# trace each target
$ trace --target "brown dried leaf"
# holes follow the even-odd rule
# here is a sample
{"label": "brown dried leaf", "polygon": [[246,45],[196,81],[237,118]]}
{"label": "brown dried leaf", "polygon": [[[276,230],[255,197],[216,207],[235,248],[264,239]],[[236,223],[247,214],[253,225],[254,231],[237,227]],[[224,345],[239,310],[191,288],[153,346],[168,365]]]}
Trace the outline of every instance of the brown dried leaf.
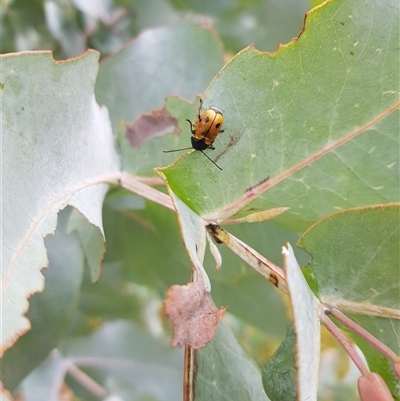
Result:
{"label": "brown dried leaf", "polygon": [[159,110],[154,110],[150,113],[141,115],[137,120],[130,124],[126,124],[126,136],[132,147],[138,148],[144,141],[152,138],[161,136],[172,132],[179,133],[180,131],[177,124],[177,120],[170,115],[167,110],[163,109]]}
{"label": "brown dried leaf", "polygon": [[202,280],[198,278],[197,280],[184,286],[176,285],[171,286],[167,292],[166,299],[164,302],[164,310],[166,315],[174,323],[174,332],[172,342],[172,347],[189,345],[196,349],[201,348],[213,339],[215,330],[218,326],[226,310],[226,307],[216,308],[210,301]]}

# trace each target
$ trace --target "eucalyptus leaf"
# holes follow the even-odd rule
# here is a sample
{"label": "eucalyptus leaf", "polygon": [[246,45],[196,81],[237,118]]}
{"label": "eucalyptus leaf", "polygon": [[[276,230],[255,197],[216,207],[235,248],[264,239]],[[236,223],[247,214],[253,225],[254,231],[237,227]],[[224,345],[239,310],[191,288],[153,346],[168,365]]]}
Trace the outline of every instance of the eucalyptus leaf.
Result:
{"label": "eucalyptus leaf", "polygon": [[204,110],[212,106],[218,107],[225,117],[224,130],[214,141],[215,150],[204,150],[224,171],[219,171],[198,152],[183,157],[175,164],[161,171],[174,192],[197,213],[207,220],[222,220],[232,216],[239,217],[252,213],[278,207],[291,207],[275,220],[300,230],[333,211],[356,206],[389,202],[398,200],[399,163],[399,81],[398,34],[397,1],[373,2],[367,8],[362,0],[347,1],[332,1],[308,14],[303,32],[300,37],[271,55],[250,47],[237,54],[224,68],[208,88],[204,101]]}
{"label": "eucalyptus leaf", "polygon": [[[98,53],[90,50],[86,55],[66,62],[55,62],[50,52],[10,54],[1,56],[2,70],[2,145],[7,151],[2,153],[3,185],[2,211],[5,218],[2,222],[3,248],[2,257],[2,295],[8,305],[2,312],[2,341],[3,351],[14,343],[18,336],[30,329],[30,322],[24,315],[28,308],[27,298],[34,293],[42,291],[44,286],[44,278],[40,270],[49,264],[43,238],[55,231],[58,211],[70,204],[77,208],[102,234],[101,207],[108,182],[116,182],[119,169],[119,159],[115,151],[107,110],[98,106],[93,93],[98,66]],[[103,239],[92,252],[102,255],[105,249]]]}

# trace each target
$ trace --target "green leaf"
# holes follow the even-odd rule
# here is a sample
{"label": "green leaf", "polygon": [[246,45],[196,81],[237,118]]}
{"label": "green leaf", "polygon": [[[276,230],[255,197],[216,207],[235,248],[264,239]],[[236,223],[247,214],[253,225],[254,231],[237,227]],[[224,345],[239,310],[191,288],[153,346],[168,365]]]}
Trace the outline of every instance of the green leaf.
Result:
{"label": "green leaf", "polygon": [[400,256],[398,252],[398,247],[400,240],[400,208],[399,204],[351,209],[328,216],[310,228],[299,240],[298,245],[313,256],[309,266],[317,286],[317,295],[322,302],[345,311],[377,316],[392,317],[400,318],[400,284],[397,279],[400,273]]}
{"label": "green leaf", "polygon": [[[44,286],[44,278],[40,270],[48,264],[43,238],[55,231],[58,212],[69,204],[77,209],[101,232],[101,206],[107,187],[106,182],[118,182],[119,160],[114,149],[112,134],[107,111],[99,108],[94,99],[93,89],[98,67],[98,53],[91,51],[82,57],[65,62],[54,62],[50,52],[13,54],[1,56],[2,70],[2,93],[3,105],[2,112],[3,148],[8,150],[2,154],[3,187],[2,212],[7,218],[2,221],[3,249],[2,259],[3,271],[2,281],[3,291],[2,295],[9,305],[3,312],[2,344],[5,349],[11,346],[17,338],[30,328],[29,320],[24,315],[28,307],[27,298],[34,293],[42,291]],[[103,241],[94,251],[101,255],[104,251]]]}
{"label": "green leaf", "polygon": [[32,329],[18,340],[14,346],[6,351],[1,361],[2,371],[1,375],[3,383],[7,389],[13,390],[24,377],[48,356],[51,350],[57,347],[59,342],[64,335],[77,307],[79,298],[84,265],[84,255],[75,236],[67,234],[67,225],[71,210],[65,210],[59,214],[57,231],[54,236],[47,237],[45,241],[49,259],[49,268],[43,271],[46,282],[46,287],[42,293],[34,295],[30,300],[30,308],[27,315],[32,325]]}
{"label": "green leaf", "polygon": [[290,324],[287,329],[286,337],[275,353],[263,368],[262,371],[262,378],[265,391],[272,401],[295,401],[297,392],[296,389],[296,379],[295,372],[296,368],[295,359],[295,352],[296,336],[293,330],[293,326]]}
{"label": "green leaf", "polygon": [[195,369],[193,378],[194,384],[194,401],[201,401],[205,400],[210,401],[229,401],[267,401],[268,399],[262,387],[260,372],[253,362],[249,359],[240,346],[229,327],[223,321],[216,331],[214,340],[199,350],[195,351]]}
{"label": "green leaf", "polygon": [[[104,248],[104,233],[101,226],[100,230],[95,226],[88,224],[85,216],[80,213],[76,210],[73,210],[69,219],[68,230],[70,232],[76,231],[85,254],[88,265],[90,270],[92,281],[97,281],[100,275],[100,269],[104,256],[102,252],[97,251]],[[91,197],[87,192],[86,199],[93,199],[92,211],[100,212],[102,208],[103,198],[98,199],[99,203],[95,206],[94,202],[95,196]],[[97,216],[98,221],[102,221],[101,216]]]}
{"label": "green leaf", "polygon": [[207,220],[222,220],[234,215],[238,217],[260,210],[286,206],[292,209],[278,217],[277,221],[302,229],[323,216],[337,210],[354,206],[394,201],[398,199],[399,162],[399,79],[398,37],[399,23],[396,13],[397,1],[374,2],[367,8],[361,0],[328,2],[308,15],[305,27],[300,37],[271,55],[259,52],[250,47],[237,55],[224,68],[208,88],[203,109],[216,105],[225,116],[224,131],[216,139],[214,145],[216,149],[204,151],[224,169],[220,172],[198,152],[185,156],[175,164],[162,170],[171,189],[197,213]]}

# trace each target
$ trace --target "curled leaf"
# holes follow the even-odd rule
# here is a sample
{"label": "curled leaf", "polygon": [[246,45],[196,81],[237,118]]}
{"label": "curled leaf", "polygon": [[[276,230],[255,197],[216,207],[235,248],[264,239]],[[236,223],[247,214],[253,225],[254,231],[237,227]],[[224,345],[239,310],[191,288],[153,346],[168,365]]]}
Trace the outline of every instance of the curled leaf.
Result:
{"label": "curled leaf", "polygon": [[184,286],[176,285],[171,286],[167,292],[166,299],[164,302],[164,310],[167,317],[174,323],[174,330],[172,342],[172,347],[189,345],[196,349],[201,348],[213,339],[215,330],[218,326],[225,312],[226,307],[217,308],[209,301],[208,294],[200,277],[195,280],[195,281]]}

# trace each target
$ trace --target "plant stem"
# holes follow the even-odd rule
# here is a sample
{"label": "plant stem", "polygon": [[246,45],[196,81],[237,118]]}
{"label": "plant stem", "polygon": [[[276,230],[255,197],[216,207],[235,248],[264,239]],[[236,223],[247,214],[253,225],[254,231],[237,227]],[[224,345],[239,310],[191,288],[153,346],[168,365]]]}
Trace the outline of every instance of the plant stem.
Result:
{"label": "plant stem", "polygon": [[397,361],[399,358],[392,350],[366,330],[358,324],[349,318],[344,314],[336,308],[331,308],[330,313],[334,316],[344,325],[350,329],[368,342],[372,346],[379,351],[390,360],[393,362]]}
{"label": "plant stem", "polygon": [[84,387],[98,398],[103,399],[107,394],[106,390],[84,372],[81,370],[71,361],[68,365],[68,368],[67,372],[78,382]]}
{"label": "plant stem", "polygon": [[337,339],[346,351],[357,367],[360,371],[363,376],[369,374],[369,370],[361,357],[354,347],[352,343],[343,334],[330,318],[323,312],[321,319],[326,328],[330,331],[333,336]]}
{"label": "plant stem", "polygon": [[146,184],[142,182],[132,175],[127,173],[122,173],[119,182],[122,187],[145,198],[168,208],[171,210],[176,211],[172,201],[170,197],[164,193],[157,190]]}

